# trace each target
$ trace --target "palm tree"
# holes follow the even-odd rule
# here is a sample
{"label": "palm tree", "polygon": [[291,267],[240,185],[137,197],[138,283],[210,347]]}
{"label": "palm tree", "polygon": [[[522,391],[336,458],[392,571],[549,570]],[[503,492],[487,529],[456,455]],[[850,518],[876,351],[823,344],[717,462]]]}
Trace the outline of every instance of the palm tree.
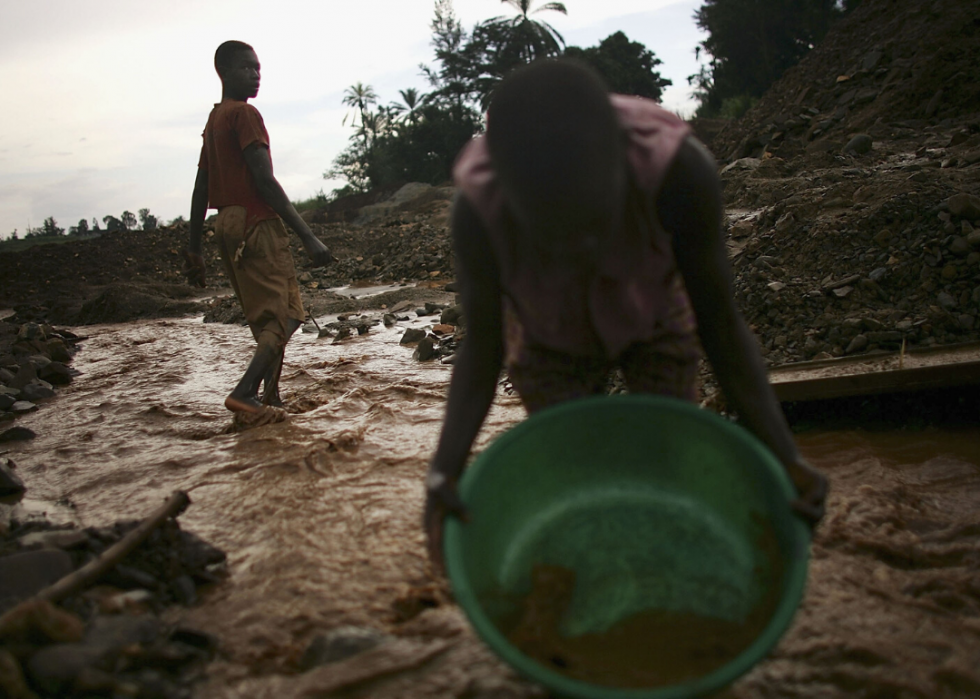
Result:
{"label": "palm tree", "polygon": [[[359,81],[345,90],[341,104],[343,104],[357,109],[352,120],[352,127],[357,116],[360,116],[363,124],[363,118],[369,107],[377,103],[377,96],[370,85],[364,85]],[[347,119],[352,115],[350,110],[341,123],[346,124]]]}
{"label": "palm tree", "polygon": [[413,125],[418,121],[418,109],[421,105],[422,101],[422,97],[416,88],[408,88],[404,90],[398,90],[403,102],[393,102],[390,106],[393,115],[399,115],[399,120],[406,120]]}
{"label": "palm tree", "polygon": [[500,0],[518,11],[518,15],[511,18],[502,16],[491,19],[487,22],[506,28],[512,42],[516,42],[520,57],[524,63],[529,63],[537,58],[561,53],[565,44],[563,37],[548,23],[532,19],[528,15],[552,10],[567,16],[567,10],[563,2],[547,2],[531,12],[532,0]]}

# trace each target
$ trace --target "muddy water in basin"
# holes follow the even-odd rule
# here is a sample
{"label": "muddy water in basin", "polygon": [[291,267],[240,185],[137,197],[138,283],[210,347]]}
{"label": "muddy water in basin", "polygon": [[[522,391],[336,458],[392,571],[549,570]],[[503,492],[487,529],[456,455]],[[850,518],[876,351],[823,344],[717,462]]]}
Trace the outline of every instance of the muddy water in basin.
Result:
{"label": "muddy water in basin", "polygon": [[[195,608],[171,610],[172,618],[217,634],[223,651],[196,692],[199,697],[317,696],[335,688],[355,697],[541,696],[540,690],[519,680],[475,638],[456,607],[444,601],[428,570],[420,525],[424,471],[438,435],[451,368],[436,362],[418,363],[398,341],[404,327],[374,326],[368,334],[337,343],[298,333],[288,348],[282,392],[294,413],[288,422],[234,434],[221,402],[251,356],[252,341],[246,328],[182,319],[79,328],[88,338],[73,363],[83,374],[42,408],[19,422],[37,432],[36,440],[6,446],[29,488],[30,505],[87,526],[143,516],[175,489],[189,490],[193,502],[180,523],[229,553],[229,578],[209,591]],[[770,659],[729,690],[730,696],[977,696],[980,687],[980,541],[980,430],[903,433],[824,432],[801,435],[803,453],[832,476],[833,489],[828,516],[817,535],[807,598],[794,625]],[[354,659],[299,674],[299,658],[313,636],[342,625],[369,627],[393,636],[361,661]],[[524,416],[517,398],[499,394],[477,448]],[[403,325],[425,326],[424,318]]]}

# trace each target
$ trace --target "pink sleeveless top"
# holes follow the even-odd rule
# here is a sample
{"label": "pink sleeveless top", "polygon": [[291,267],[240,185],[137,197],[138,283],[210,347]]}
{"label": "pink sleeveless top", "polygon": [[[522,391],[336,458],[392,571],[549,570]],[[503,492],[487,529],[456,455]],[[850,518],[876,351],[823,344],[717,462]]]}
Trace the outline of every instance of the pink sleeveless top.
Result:
{"label": "pink sleeveless top", "polygon": [[587,273],[560,264],[544,266],[533,256],[524,254],[504,215],[506,206],[490,159],[485,137],[474,138],[461,152],[453,171],[456,185],[482,219],[498,261],[507,314],[517,317],[525,343],[579,356],[604,355],[614,359],[632,343],[659,339],[663,335],[689,335],[693,325],[693,314],[673,256],[670,239],[657,220],[653,205],[665,174],[691,128],[685,122],[648,99],[611,94],[611,101],[628,139],[627,158],[630,171],[630,193],[621,231],[603,244],[596,268]]}

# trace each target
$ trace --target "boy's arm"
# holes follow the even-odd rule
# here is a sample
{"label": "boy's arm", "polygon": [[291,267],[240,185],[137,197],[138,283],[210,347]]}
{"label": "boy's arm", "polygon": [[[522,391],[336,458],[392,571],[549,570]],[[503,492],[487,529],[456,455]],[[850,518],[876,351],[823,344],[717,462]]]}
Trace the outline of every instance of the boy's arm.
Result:
{"label": "boy's arm", "polygon": [[202,252],[202,242],[203,226],[208,204],[208,187],[209,179],[207,170],[199,166],[192,195],[189,228],[189,235],[188,248],[185,252],[185,259],[187,267],[186,273],[190,282],[201,287],[206,287],[206,267]]}
{"label": "boy's arm", "polygon": [[735,305],[731,269],[722,235],[723,206],[720,182],[714,160],[698,141],[689,137],[682,146],[667,175],[657,199],[657,208],[660,220],[673,239],[674,252],[696,315],[701,341],[728,402],[735,408],[742,423],[771,449],[787,470],[800,496],[793,507],[813,523],[822,517],[827,488],[826,478],[802,460],[771,385],[756,340]]}
{"label": "boy's arm", "polygon": [[444,516],[448,513],[464,516],[463,507],[456,493],[456,484],[464,468],[473,443],[482,425],[494,397],[503,357],[501,294],[496,260],[484,227],[470,204],[461,196],[457,196],[453,209],[452,226],[457,282],[462,298],[466,322],[466,335],[456,359],[450,383],[445,417],[437,449],[430,465],[424,519],[431,559],[441,566],[442,532]]}
{"label": "boy's arm", "polygon": [[312,259],[315,266],[324,266],[335,259],[325,245],[313,233],[297,212],[273,174],[273,169],[268,147],[260,143],[253,143],[245,148],[243,155],[261,197],[285,222],[300,238],[305,249]]}

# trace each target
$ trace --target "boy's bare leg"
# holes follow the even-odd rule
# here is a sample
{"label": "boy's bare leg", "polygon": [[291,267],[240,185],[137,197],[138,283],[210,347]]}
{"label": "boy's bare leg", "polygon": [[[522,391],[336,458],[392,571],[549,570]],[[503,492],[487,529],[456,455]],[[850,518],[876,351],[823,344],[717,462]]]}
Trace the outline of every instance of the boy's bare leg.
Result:
{"label": "boy's bare leg", "polygon": [[239,383],[225,400],[225,407],[231,411],[257,413],[261,412],[265,406],[257,399],[258,388],[261,382],[273,367],[282,353],[282,346],[278,338],[271,332],[264,332],[260,335],[255,353],[245,373]]}
{"label": "boy's bare leg", "polygon": [[275,362],[269,369],[264,378],[263,395],[262,393],[261,404],[276,407],[285,407],[279,395],[279,383],[284,359],[285,347],[291,337],[300,326],[301,322],[295,319],[288,319],[286,325],[286,336],[281,350]]}

